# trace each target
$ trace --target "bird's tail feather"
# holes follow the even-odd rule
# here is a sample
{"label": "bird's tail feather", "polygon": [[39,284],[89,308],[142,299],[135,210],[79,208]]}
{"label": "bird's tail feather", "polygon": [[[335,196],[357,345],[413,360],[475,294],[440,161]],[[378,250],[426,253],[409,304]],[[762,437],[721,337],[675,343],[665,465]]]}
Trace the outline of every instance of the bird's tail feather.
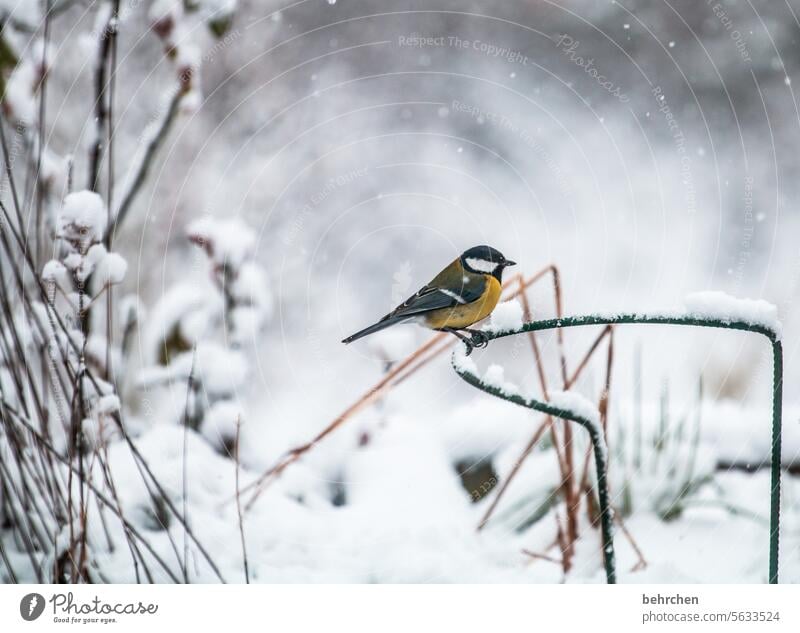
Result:
{"label": "bird's tail feather", "polygon": [[407,317],[385,317],[373,325],[372,325],[355,333],[352,335],[342,340],[342,343],[347,344],[401,322],[407,320]]}

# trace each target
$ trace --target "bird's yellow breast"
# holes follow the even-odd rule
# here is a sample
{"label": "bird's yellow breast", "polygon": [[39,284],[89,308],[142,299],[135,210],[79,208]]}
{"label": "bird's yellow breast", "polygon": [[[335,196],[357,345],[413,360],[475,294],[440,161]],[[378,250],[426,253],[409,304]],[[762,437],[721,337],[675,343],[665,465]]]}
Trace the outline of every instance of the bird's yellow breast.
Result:
{"label": "bird's yellow breast", "polygon": [[488,316],[498,303],[502,289],[500,282],[495,277],[487,276],[486,288],[481,296],[476,300],[470,303],[432,311],[425,316],[425,324],[432,329],[452,328],[457,329],[468,327],[480,321]]}

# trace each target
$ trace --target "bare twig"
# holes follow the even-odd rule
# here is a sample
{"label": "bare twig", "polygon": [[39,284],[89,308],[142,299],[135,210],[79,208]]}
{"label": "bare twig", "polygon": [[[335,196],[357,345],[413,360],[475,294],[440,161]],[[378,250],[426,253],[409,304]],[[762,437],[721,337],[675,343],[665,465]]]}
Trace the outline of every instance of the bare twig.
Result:
{"label": "bare twig", "polygon": [[241,417],[237,415],[236,426],[236,431],[234,448],[235,470],[235,488],[237,512],[238,518],[243,561],[246,583],[250,584],[249,566],[244,528],[243,517],[240,494],[240,451],[239,453],[240,441]]}
{"label": "bare twig", "polygon": [[533,559],[542,560],[550,562],[561,566],[562,561],[558,559],[545,554],[538,553],[527,549],[522,549],[523,553]]}
{"label": "bare twig", "polygon": [[635,572],[640,571],[646,568],[648,564],[640,547],[627,527],[622,517],[622,513],[615,508],[614,509],[614,513],[616,521],[624,535],[634,550],[638,558],[637,563],[631,568],[630,572]]}
{"label": "bare twig", "polygon": [[119,226],[127,216],[132,205],[146,180],[148,174],[158,151],[165,141],[177,117],[181,100],[188,92],[182,84],[174,91],[165,115],[162,119],[157,130],[150,138],[144,152],[141,160],[138,164],[127,188],[108,228],[108,234],[113,238]]}
{"label": "bare twig", "polygon": [[[4,10],[0,12],[0,18],[3,22],[8,21],[17,30],[24,33],[34,33],[39,27],[39,25],[29,23],[22,19],[12,13],[8,13]],[[55,18],[82,0],[52,0],[46,14],[51,18]]]}
{"label": "bare twig", "polygon": [[533,450],[546,429],[552,428],[550,416],[545,421],[541,423],[517,459],[508,475],[502,482],[497,493],[493,498],[489,506],[480,521],[476,529],[480,532],[486,525],[495,511],[506,490],[515,477],[524,462]]}
{"label": "bare twig", "polygon": [[116,31],[116,23],[119,7],[119,0],[114,0],[112,10],[99,36],[99,46],[93,79],[95,99],[94,105],[95,125],[95,135],[89,151],[89,163],[87,189],[98,192],[100,166],[103,142],[108,112],[106,105],[107,75],[112,42],[112,38]]}
{"label": "bare twig", "polygon": [[[196,346],[193,350],[192,363],[187,382],[187,389],[185,403],[183,425],[182,468],[182,503],[184,526],[188,526],[188,475],[187,471],[188,453],[188,436],[190,424],[190,404],[194,408],[194,377],[196,366]],[[188,553],[189,549],[186,529],[184,529],[183,550],[183,566],[184,582],[189,584],[188,569]]]}
{"label": "bare twig", "polygon": [[[162,568],[165,572],[175,583],[180,582],[167,564],[149,543],[124,516],[117,508],[91,481],[87,479],[87,485],[104,505],[111,510],[129,531],[148,551],[153,558]],[[10,412],[20,424],[25,427],[35,440],[49,453],[72,472],[76,473],[78,467],[56,450],[48,440],[35,429],[33,425],[20,415],[7,403],[3,401],[3,410]]]}
{"label": "bare twig", "polygon": [[40,262],[42,230],[44,225],[42,213],[44,200],[44,189],[41,177],[42,159],[45,149],[46,94],[47,82],[49,74],[46,70],[48,61],[46,56],[50,38],[51,16],[50,6],[53,0],[46,0],[44,21],[41,66],[43,73],[39,88],[38,149],[36,156],[36,178],[37,186],[35,240],[34,244],[35,252],[34,256],[36,263]]}

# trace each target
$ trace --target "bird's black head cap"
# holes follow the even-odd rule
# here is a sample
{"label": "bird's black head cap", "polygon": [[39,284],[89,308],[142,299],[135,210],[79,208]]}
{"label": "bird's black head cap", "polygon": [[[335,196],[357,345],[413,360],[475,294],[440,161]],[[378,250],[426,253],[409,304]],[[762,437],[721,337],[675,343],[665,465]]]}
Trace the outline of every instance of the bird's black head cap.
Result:
{"label": "bird's black head cap", "polygon": [[501,282],[502,273],[505,267],[513,266],[516,262],[507,259],[504,255],[494,248],[487,245],[479,245],[466,250],[460,257],[462,265],[470,272],[481,274],[491,274]]}

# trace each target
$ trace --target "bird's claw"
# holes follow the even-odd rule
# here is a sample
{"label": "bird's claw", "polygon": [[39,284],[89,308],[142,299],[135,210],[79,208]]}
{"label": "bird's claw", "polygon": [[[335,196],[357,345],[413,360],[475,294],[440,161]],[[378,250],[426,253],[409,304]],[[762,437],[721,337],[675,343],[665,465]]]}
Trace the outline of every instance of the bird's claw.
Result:
{"label": "bird's claw", "polygon": [[487,347],[489,343],[489,338],[485,333],[478,331],[470,331],[470,337],[469,339],[462,337],[462,340],[466,348],[466,355],[469,356],[475,348],[481,349]]}
{"label": "bird's claw", "polygon": [[472,346],[481,349],[487,347],[489,343],[489,339],[487,335],[480,331],[473,331],[471,334],[471,342]]}

